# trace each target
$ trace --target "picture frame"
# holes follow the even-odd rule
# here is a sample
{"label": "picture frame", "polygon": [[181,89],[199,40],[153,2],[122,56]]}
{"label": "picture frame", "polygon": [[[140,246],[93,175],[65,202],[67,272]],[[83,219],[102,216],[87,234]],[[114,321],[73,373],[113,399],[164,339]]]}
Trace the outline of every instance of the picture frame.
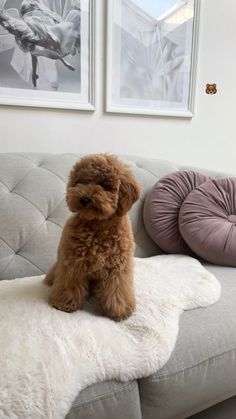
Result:
{"label": "picture frame", "polygon": [[[176,117],[192,118],[194,114],[197,56],[200,8],[200,0],[160,0],[156,1],[134,0],[107,0],[107,27],[106,112]],[[172,2],[172,7],[157,17],[150,16],[145,8],[165,7]]]}
{"label": "picture frame", "polygon": [[[26,9],[30,3],[25,0],[1,0],[3,11],[0,11],[0,105],[7,105],[33,107],[54,108],[94,111],[95,107],[95,0],[41,0],[32,3],[39,4],[35,10]],[[18,24],[26,31],[19,35]]]}

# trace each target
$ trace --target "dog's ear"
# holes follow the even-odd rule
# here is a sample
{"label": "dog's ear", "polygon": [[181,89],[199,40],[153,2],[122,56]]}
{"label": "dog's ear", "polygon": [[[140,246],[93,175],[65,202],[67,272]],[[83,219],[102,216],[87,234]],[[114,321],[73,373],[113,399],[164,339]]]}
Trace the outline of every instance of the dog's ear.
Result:
{"label": "dog's ear", "polygon": [[117,209],[117,215],[121,216],[128,212],[134,203],[139,199],[141,192],[141,188],[140,186],[129,169],[127,168],[128,169],[121,173],[120,178],[120,182],[119,193]]}
{"label": "dog's ear", "polygon": [[79,161],[75,163],[70,172],[69,175],[67,183],[67,190],[72,187],[73,187],[77,184],[78,180],[78,174],[80,166],[81,166],[81,162]]}

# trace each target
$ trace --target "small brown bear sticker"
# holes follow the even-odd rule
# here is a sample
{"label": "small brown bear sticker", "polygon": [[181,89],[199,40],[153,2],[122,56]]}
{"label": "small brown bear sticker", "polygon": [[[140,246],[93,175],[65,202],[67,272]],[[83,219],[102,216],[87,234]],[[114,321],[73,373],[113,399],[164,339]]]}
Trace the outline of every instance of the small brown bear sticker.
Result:
{"label": "small brown bear sticker", "polygon": [[215,84],[206,84],[206,90],[205,90],[207,94],[211,94],[212,95],[217,93],[217,85]]}

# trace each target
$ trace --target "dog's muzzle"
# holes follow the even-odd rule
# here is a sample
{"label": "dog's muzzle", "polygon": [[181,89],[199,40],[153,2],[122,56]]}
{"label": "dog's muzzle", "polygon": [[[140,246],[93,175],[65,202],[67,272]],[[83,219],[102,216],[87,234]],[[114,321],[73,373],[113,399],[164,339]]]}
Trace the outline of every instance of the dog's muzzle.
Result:
{"label": "dog's muzzle", "polygon": [[80,199],[80,204],[84,207],[86,207],[89,203],[91,201],[90,198],[86,197],[87,196],[82,196]]}

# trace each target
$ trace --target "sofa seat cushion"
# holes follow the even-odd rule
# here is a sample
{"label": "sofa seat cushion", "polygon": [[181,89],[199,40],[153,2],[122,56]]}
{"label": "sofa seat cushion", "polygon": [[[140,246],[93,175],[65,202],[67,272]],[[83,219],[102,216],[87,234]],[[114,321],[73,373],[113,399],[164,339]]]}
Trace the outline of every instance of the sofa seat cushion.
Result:
{"label": "sofa seat cushion", "polygon": [[141,419],[141,411],[140,406],[138,386],[136,381],[124,383],[113,381],[105,382],[90,386],[82,391],[75,400],[69,413],[65,419],[111,419],[111,410],[112,412],[112,419]]}
{"label": "sofa seat cushion", "polygon": [[236,395],[236,282],[236,268],[206,265],[207,269],[213,273],[220,281],[222,288],[222,295],[219,302],[208,308],[195,309],[183,313],[180,322],[180,330],[175,349],[168,363],[157,373],[139,382],[142,411],[144,419],[153,419],[154,416],[163,419],[182,419],[201,411],[232,396]]}

